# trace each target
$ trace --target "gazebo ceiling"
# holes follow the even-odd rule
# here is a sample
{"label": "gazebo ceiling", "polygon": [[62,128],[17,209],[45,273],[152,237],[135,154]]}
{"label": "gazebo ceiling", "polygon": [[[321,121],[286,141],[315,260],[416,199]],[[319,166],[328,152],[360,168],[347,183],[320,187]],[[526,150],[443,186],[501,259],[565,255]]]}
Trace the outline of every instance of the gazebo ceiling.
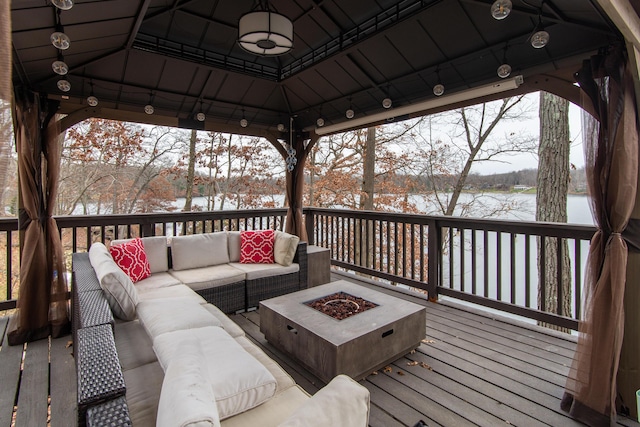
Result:
{"label": "gazebo ceiling", "polygon": [[[313,129],[319,116],[324,118],[327,127],[347,121],[345,110],[352,108],[356,119],[384,112],[381,101],[388,96],[396,109],[435,98],[433,87],[440,82],[445,86],[445,95],[500,81],[495,70],[506,60],[512,67],[512,76],[523,75],[526,90],[537,90],[529,82],[545,75],[570,80],[583,59],[622,37],[595,0],[513,0],[513,10],[505,20],[495,20],[490,14],[491,0],[271,0],[269,6],[293,21],[295,47],[288,53],[273,58],[246,53],[237,43],[239,17],[255,8],[255,0],[76,0],[72,9],[60,12],[60,23],[71,40],[70,48],[62,52],[69,71],[70,92],[61,92],[56,84],[60,77],[53,72],[51,65],[59,54],[49,40],[55,30],[57,9],[46,0],[12,0],[12,16],[14,59],[14,83],[48,94],[50,98],[61,99],[61,113],[88,109],[89,114],[127,118],[152,123],[173,120],[185,127],[203,127],[193,116],[201,110],[206,115],[206,129],[238,127],[243,114],[249,123],[248,134],[259,129],[275,131],[279,122],[288,126],[291,116],[296,129]],[[528,41],[540,18],[551,38],[546,48],[534,49]],[[98,107],[89,108],[86,99],[92,92],[99,100]],[[143,113],[146,103],[154,106],[152,117]]]}

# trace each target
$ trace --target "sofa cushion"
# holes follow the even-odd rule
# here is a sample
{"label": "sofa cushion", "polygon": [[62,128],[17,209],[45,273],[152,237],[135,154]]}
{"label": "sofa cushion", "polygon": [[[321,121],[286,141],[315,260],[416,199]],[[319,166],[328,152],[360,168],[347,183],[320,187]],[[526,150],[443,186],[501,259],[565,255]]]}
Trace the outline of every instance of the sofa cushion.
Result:
{"label": "sofa cushion", "polygon": [[279,264],[284,266],[288,266],[292,264],[300,239],[299,237],[291,234],[279,231],[275,231],[274,252],[274,261]]}
{"label": "sofa cushion", "polygon": [[192,339],[181,342],[181,351],[170,363],[166,370],[161,390],[156,427],[220,427],[220,421],[213,391],[211,385],[203,379],[208,377],[206,360],[196,339]]}
{"label": "sofa cushion", "polygon": [[133,320],[136,316],[135,308],[139,301],[137,292],[130,277],[125,274],[115,262],[104,244],[97,242],[92,244],[89,250],[89,259],[99,281],[106,298],[115,316],[124,320]]}
{"label": "sofa cushion", "polygon": [[126,388],[126,397],[130,415],[133,426],[155,426],[157,416],[158,406],[164,374],[160,365],[157,361],[132,369],[123,372]]}
{"label": "sofa cushion", "polygon": [[204,304],[203,307],[220,321],[220,325],[228,334],[234,338],[240,337],[245,335],[244,330],[233,321],[223,312],[219,308],[212,304]]}
{"label": "sofa cushion", "polygon": [[251,230],[249,231],[241,231],[240,263],[274,263],[274,239],[275,235],[274,230]]}
{"label": "sofa cushion", "polygon": [[174,299],[162,299],[141,301],[137,307],[138,318],[152,340],[162,334],[179,330],[184,330],[198,328],[208,326],[221,326],[221,322],[200,304],[192,299],[182,298]]}
{"label": "sofa cushion", "polygon": [[228,238],[229,262],[240,262],[241,231],[228,231]]}
{"label": "sofa cushion", "polygon": [[171,271],[171,274],[181,282],[194,290],[204,289],[245,281],[245,273],[227,264],[213,266],[191,269],[187,270]]}
{"label": "sofa cushion", "polygon": [[123,372],[132,369],[157,361],[157,359],[152,347],[152,341],[148,334],[142,325],[138,320],[124,322],[120,321],[116,322],[114,331],[115,343],[119,359]]}
{"label": "sofa cushion", "polygon": [[[151,274],[168,271],[168,264],[167,241],[166,236],[151,236],[141,238],[149,264]],[[118,245],[130,241],[131,239],[112,240],[111,245]]]}
{"label": "sofa cushion", "polygon": [[173,276],[168,272],[157,272],[159,273],[154,273],[150,276],[134,284],[137,291],[140,293],[148,290],[177,285],[181,283],[178,279]]}
{"label": "sofa cushion", "polygon": [[296,408],[300,406],[309,399],[309,395],[300,387],[296,385],[278,393],[266,402],[253,409],[223,420],[221,424],[222,427],[272,426],[276,426],[290,416]]}
{"label": "sofa cushion", "polygon": [[279,427],[304,427],[321,426],[344,427],[367,427],[369,419],[370,395],[369,390],[345,375],[338,375],[322,389],[296,409],[292,415],[279,425]]}
{"label": "sofa cushion", "polygon": [[148,289],[142,290],[138,293],[140,302],[150,300],[173,299],[182,298],[190,299],[200,304],[206,304],[207,302],[204,298],[196,293],[186,285],[182,284],[177,284],[177,285],[153,289]]}
{"label": "sofa cushion", "polygon": [[270,399],[276,391],[276,380],[267,369],[245,350],[227,333],[220,327],[205,327],[196,329],[165,333],[157,337],[154,341],[154,350],[162,366],[166,369],[174,358],[182,351],[182,341],[195,338],[200,344],[202,351],[206,356],[208,380],[212,386],[221,420],[246,411]]}
{"label": "sofa cushion", "polygon": [[299,264],[291,264],[286,267],[279,264],[251,264],[231,263],[230,265],[246,274],[246,280],[254,280],[262,278],[295,273],[299,271]]}
{"label": "sofa cushion", "polygon": [[269,372],[273,375],[276,380],[276,393],[279,393],[295,385],[295,382],[291,376],[277,363],[272,359],[259,347],[247,338],[244,336],[234,338],[238,343],[250,354],[263,365],[266,367]]}
{"label": "sofa cushion", "polygon": [[214,233],[208,233],[173,237],[171,242],[172,252],[172,268],[177,271],[182,270],[204,267],[228,263],[229,259],[227,239],[227,232],[216,232]]}
{"label": "sofa cushion", "polygon": [[134,283],[146,278],[151,275],[149,264],[141,239],[137,238],[120,244],[110,246],[109,251],[116,264],[129,276]]}

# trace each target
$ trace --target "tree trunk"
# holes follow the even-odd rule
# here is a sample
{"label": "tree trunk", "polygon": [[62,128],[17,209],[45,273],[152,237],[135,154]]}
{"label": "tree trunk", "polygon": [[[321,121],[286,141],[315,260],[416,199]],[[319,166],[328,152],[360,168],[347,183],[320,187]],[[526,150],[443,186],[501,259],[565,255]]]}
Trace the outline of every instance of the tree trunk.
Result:
{"label": "tree trunk", "polygon": [[186,187],[185,204],[183,210],[187,212],[191,211],[192,207],[193,192],[195,171],[195,159],[196,151],[197,131],[194,129],[192,129],[190,138],[189,147],[189,154],[188,171]]}
{"label": "tree trunk", "polygon": [[[539,163],[538,167],[536,220],[548,222],[567,222],[567,195],[569,180],[569,156],[570,146],[568,116],[568,101],[564,99],[548,93],[540,92],[540,104],[539,108],[540,124]],[[558,245],[556,239],[545,238],[545,254],[542,258],[541,238],[538,238],[538,309],[567,316],[571,316],[571,282],[570,263],[566,239],[560,247],[562,252],[561,281],[562,301],[558,301]],[[564,329],[545,324],[545,326],[560,330]]]}
{"label": "tree trunk", "polygon": [[[375,160],[376,130],[374,126],[367,129],[363,153],[363,177],[360,201],[359,206],[361,210],[374,210],[375,178]],[[355,246],[356,263],[365,267],[372,268],[373,258],[373,225],[368,221],[361,221],[359,227],[356,227]]]}

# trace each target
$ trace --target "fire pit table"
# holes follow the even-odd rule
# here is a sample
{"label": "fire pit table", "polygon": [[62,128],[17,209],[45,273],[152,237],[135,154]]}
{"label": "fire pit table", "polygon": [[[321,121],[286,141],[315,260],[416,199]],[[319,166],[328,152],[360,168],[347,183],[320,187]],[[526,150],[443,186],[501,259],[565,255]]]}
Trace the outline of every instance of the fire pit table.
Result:
{"label": "fire pit table", "polygon": [[328,382],[338,374],[346,374],[358,380],[414,349],[426,335],[426,308],[420,305],[345,281],[337,281],[260,302],[260,329],[271,344],[296,359],[324,382]]}

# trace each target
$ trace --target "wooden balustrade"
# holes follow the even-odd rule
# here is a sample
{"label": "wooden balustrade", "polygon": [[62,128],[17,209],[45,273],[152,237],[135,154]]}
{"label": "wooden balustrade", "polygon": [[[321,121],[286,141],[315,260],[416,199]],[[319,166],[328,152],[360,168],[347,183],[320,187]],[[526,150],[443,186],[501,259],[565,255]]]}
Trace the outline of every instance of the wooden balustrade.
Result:
{"label": "wooden balustrade", "polygon": [[[426,293],[433,298],[442,295],[570,329],[577,329],[577,320],[580,316],[581,292],[589,241],[596,229],[590,226],[478,219],[333,209],[305,208],[306,225],[310,243],[330,249],[332,264],[337,267]],[[261,209],[257,210],[56,217],[69,267],[71,253],[88,250],[91,243],[139,236],[192,234],[221,230],[237,230],[270,228],[284,230],[286,209]],[[563,313],[561,304],[552,304],[557,308],[551,312],[543,303],[539,310],[538,299],[546,300],[544,293],[538,294],[538,274],[548,268],[544,262],[538,263],[538,244],[540,244],[542,260],[548,247],[547,241],[556,247],[558,261],[566,254],[570,260],[571,313]],[[19,260],[18,220],[0,218],[0,244],[5,244],[5,257],[0,256],[0,311],[15,308],[19,281]],[[560,290],[552,301],[562,301],[563,294]],[[558,282],[566,281],[559,270],[556,278]]]}

